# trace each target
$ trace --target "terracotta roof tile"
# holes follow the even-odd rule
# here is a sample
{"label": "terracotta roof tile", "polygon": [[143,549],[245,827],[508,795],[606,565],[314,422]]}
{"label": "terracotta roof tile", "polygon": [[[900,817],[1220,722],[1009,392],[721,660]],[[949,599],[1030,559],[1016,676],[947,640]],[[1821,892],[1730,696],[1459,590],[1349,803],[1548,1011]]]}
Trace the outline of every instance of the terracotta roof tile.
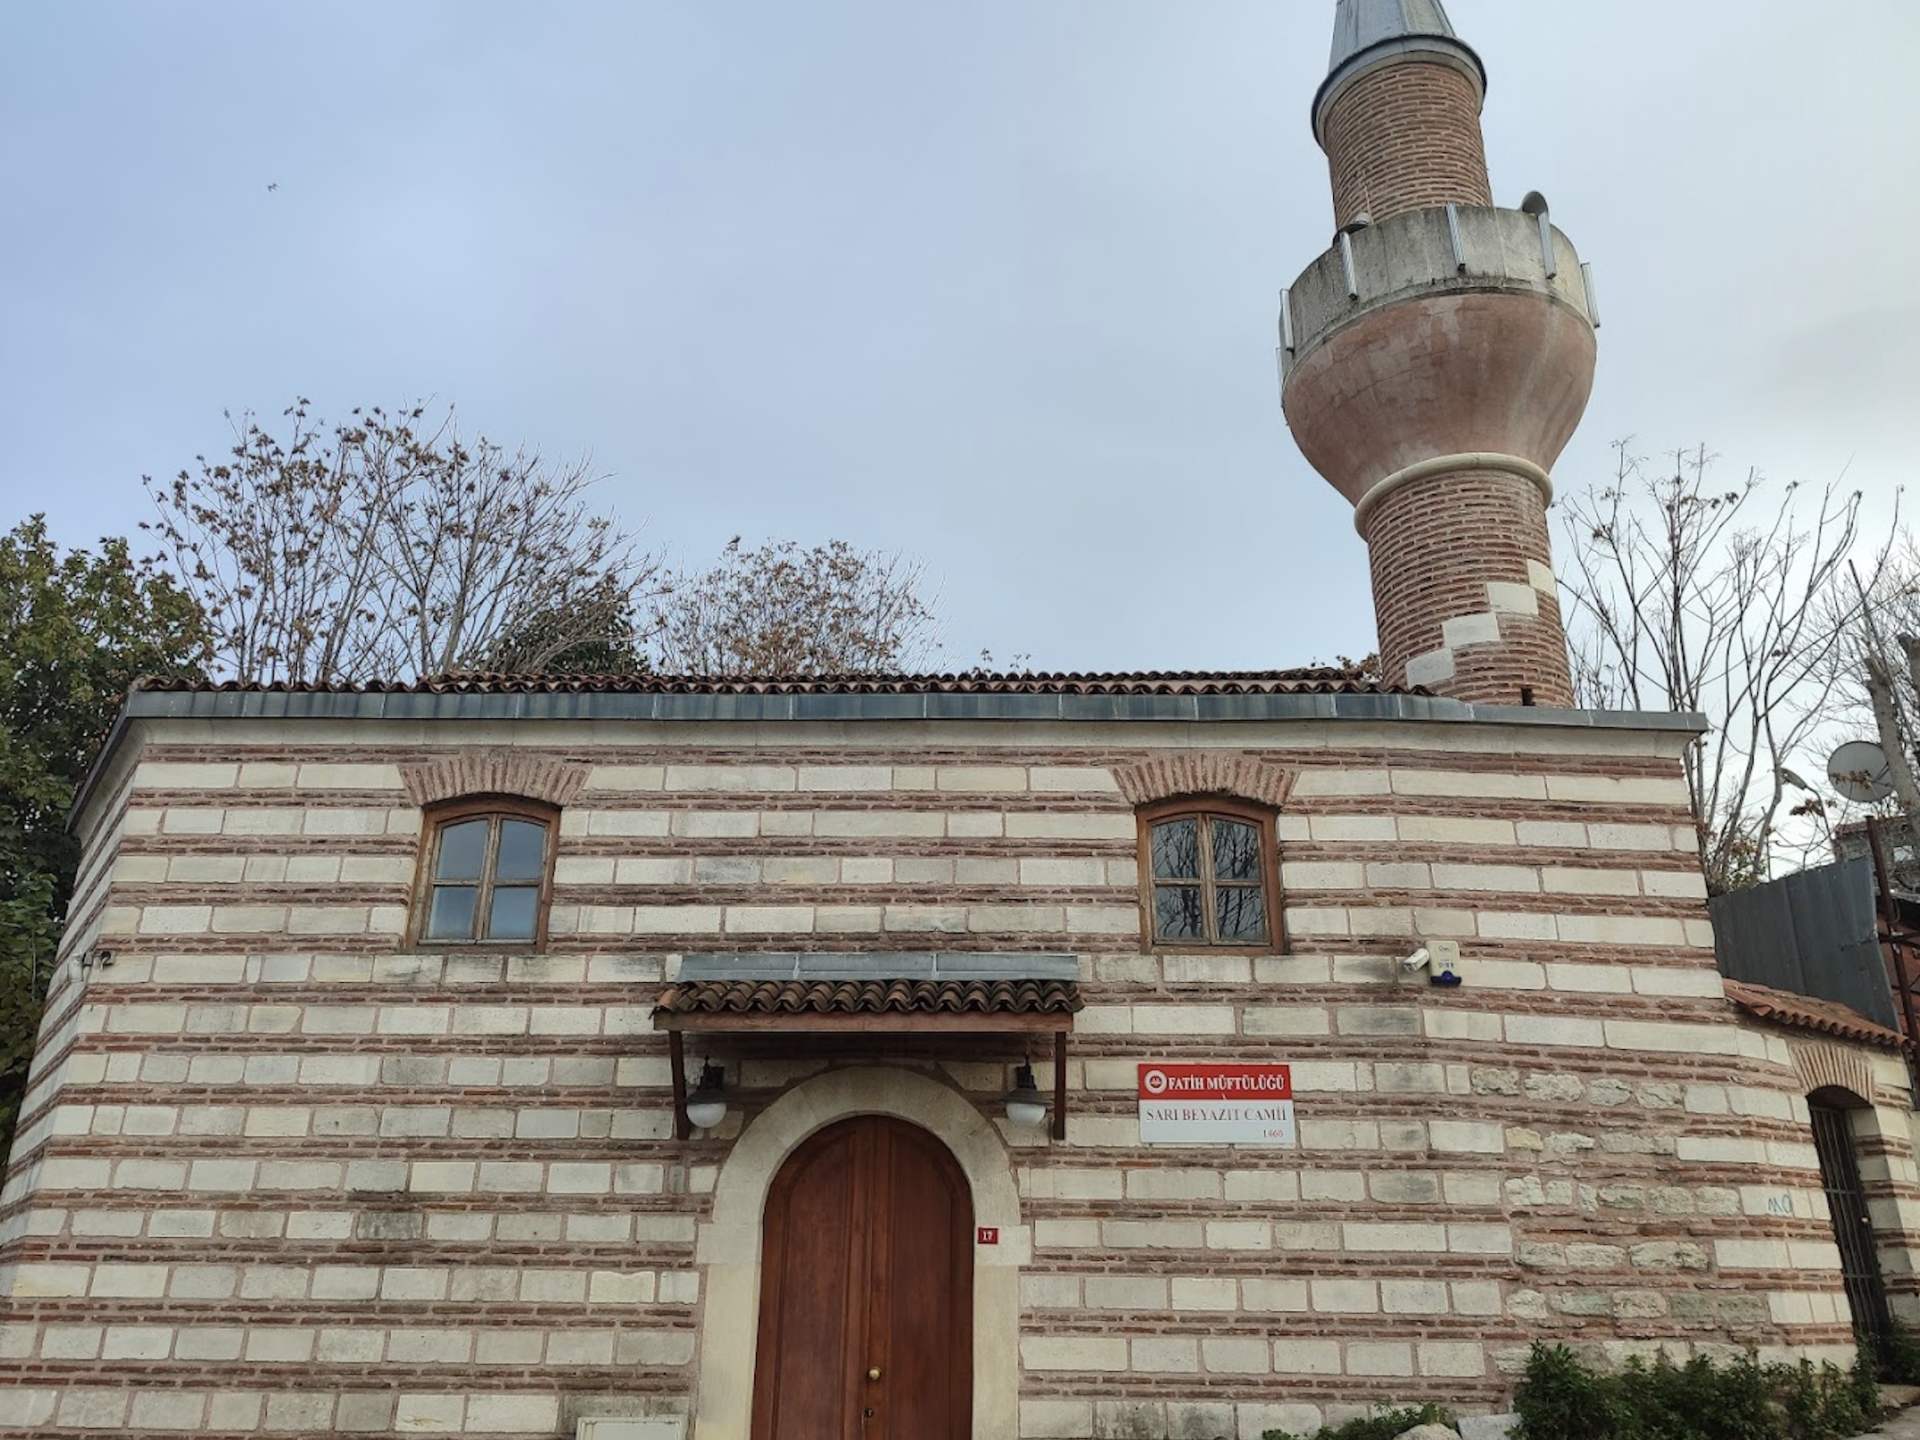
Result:
{"label": "terracotta roof tile", "polygon": [[820,981],[692,981],[668,986],[657,998],[655,1011],[670,1014],[804,1015],[1069,1014],[1079,1011],[1083,1003],[1073,982],[1056,980],[943,981],[892,979]]}
{"label": "terracotta roof tile", "polygon": [[1903,1043],[1901,1035],[1869,1020],[1850,1008],[1839,1003],[1795,994],[1752,983],[1727,980],[1725,986],[1728,999],[1737,1007],[1759,1018],[1787,1026],[1888,1048],[1899,1048]]}
{"label": "terracotta roof tile", "polygon": [[413,681],[241,683],[149,678],[137,682],[135,689],[157,692],[376,694],[803,694],[870,695],[970,694],[1086,695],[1427,694],[1425,689],[1396,687],[1334,667],[1312,667],[1280,671],[1208,673],[1200,672],[962,674],[866,674],[799,676],[706,676],[634,674],[500,674],[468,672],[432,676]]}

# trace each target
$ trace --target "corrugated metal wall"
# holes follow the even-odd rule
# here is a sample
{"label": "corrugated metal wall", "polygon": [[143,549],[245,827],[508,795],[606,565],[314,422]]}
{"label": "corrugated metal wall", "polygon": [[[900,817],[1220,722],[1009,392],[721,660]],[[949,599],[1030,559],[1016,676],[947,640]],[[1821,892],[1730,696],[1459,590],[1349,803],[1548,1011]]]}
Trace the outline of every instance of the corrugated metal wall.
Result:
{"label": "corrugated metal wall", "polygon": [[1710,903],[1718,967],[1728,978],[1845,1004],[1870,1020],[1897,1030],[1895,1002],[1876,934],[1873,881],[1870,860],[1850,859],[1714,898]]}

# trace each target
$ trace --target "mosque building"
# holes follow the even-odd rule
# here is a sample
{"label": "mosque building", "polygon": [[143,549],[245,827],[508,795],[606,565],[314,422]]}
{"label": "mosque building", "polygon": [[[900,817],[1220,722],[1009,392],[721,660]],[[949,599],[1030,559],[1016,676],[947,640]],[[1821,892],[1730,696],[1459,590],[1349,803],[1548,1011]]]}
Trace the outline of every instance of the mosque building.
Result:
{"label": "mosque building", "polygon": [[530,1440],[1076,1440],[1301,1432],[1383,1400],[1500,1412],[1536,1339],[1605,1357],[1744,1353],[1837,1360],[1915,1302],[1920,1196],[1903,1037],[1838,1005],[1722,982],[1681,766],[1698,717],[1575,709],[1546,523],[1553,464],[1579,421],[1595,371],[1593,286],[1541,198],[1495,205],[1482,144],[1486,69],[1435,0],[1338,0],[1332,63],[1310,113],[1332,173],[1335,238],[1284,293],[1279,338],[1286,420],[1310,463],[1351,502],[1370,553],[1384,680],[1324,668],[1265,673],[764,678],[466,675],[369,686],[154,684],[132,693],[74,813],[86,856],[0,1210],[0,1435],[190,1437],[482,1435]]}

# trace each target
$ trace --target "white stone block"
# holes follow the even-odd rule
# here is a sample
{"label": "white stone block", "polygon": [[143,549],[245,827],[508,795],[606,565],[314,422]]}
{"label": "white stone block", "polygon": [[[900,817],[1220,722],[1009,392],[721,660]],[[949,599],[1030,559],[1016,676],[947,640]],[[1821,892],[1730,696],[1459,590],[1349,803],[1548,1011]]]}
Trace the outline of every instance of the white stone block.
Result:
{"label": "white stone block", "polygon": [[1137,841],[1136,822],[1131,811],[1116,814],[1060,812],[1012,813],[1005,817],[1006,833],[1009,838],[1026,838],[1072,840],[1119,840],[1131,843]]}
{"label": "white stone block", "polygon": [[1252,1252],[1273,1249],[1273,1235],[1270,1225],[1263,1221],[1211,1221],[1204,1226],[1204,1243],[1208,1250]]}
{"label": "white stone block", "polygon": [[1230,1035],[1236,1032],[1236,1015],[1232,1007],[1203,1005],[1139,1005],[1132,1008],[1133,1033],[1151,1035]]}
{"label": "white stone block", "polygon": [[1478,817],[1402,816],[1397,823],[1398,838],[1409,843],[1429,843],[1463,847],[1486,846],[1510,846],[1516,843],[1514,823],[1510,821]]}
{"label": "white stone block", "polygon": [[1032,766],[1027,771],[1029,789],[1037,792],[1114,794],[1119,790],[1110,770],[1100,767]]}
{"label": "white stone block", "polygon": [[1365,1280],[1315,1279],[1308,1283],[1314,1311],[1329,1314],[1377,1314],[1380,1310],[1378,1287],[1375,1281]]}
{"label": "white stone block", "polygon": [[1392,816],[1314,816],[1309,819],[1310,836],[1315,842],[1338,843],[1384,843],[1394,841],[1399,838],[1397,823]]}
{"label": "white stone block", "polygon": [[1020,1400],[1019,1405],[1019,1433],[1022,1440],[1082,1440],[1093,1433],[1092,1402],[1076,1400]]}
{"label": "white stone block", "polygon": [[1539,870],[1521,866],[1435,864],[1432,868],[1432,881],[1434,888],[1449,891],[1538,893],[1542,887]]}
{"label": "white stone block", "polygon": [[808,906],[770,906],[741,905],[724,907],[723,928],[729,934],[811,933],[814,928],[814,910]]}
{"label": "white stone block", "polygon": [[1128,1369],[1128,1342],[1119,1337],[1051,1336],[1028,1335],[1020,1340],[1021,1359],[1027,1369],[1039,1371],[1053,1370],[1123,1372]]}
{"label": "white stone block", "polygon": [[1201,1349],[1204,1366],[1208,1372],[1218,1374],[1267,1374],[1274,1368],[1271,1343],[1263,1337],[1209,1336],[1203,1339]]}
{"label": "white stone block", "polygon": [[1429,1122],[1432,1148],[1437,1152],[1446,1153],[1502,1154],[1506,1148],[1504,1131],[1500,1125],[1486,1122],[1449,1120],[1436,1118]]}
{"label": "white stone block", "polygon": [[882,811],[822,811],[815,816],[814,833],[820,837],[889,839],[900,838],[932,838],[945,834],[947,817],[939,813],[908,811]]}
{"label": "white stone block", "polygon": [[1078,935],[1123,935],[1137,932],[1141,927],[1141,917],[1138,905],[1123,906],[1075,904],[1066,909],[1067,933]]}
{"label": "white stone block", "polygon": [[1273,1341],[1272,1368],[1276,1373],[1290,1375],[1339,1375],[1342,1371],[1341,1347],[1337,1341],[1289,1337]]}
{"label": "white stone block", "polygon": [[895,789],[895,773],[889,766],[809,765],[798,768],[798,788],[805,791],[874,793]]}
{"label": "white stone block", "polygon": [[1107,884],[1106,865],[1099,859],[1067,859],[1027,858],[1018,861],[1018,882],[1023,885],[1054,887],[1103,887]]}
{"label": "white stone block", "polygon": [[1568,822],[1523,821],[1516,823],[1516,836],[1519,844],[1533,849],[1548,848],[1589,848],[1588,827],[1583,824]]}
{"label": "white stone block", "polygon": [[1447,1250],[1445,1226],[1437,1224],[1409,1223],[1348,1222],[1343,1227],[1343,1237],[1346,1248],[1356,1252],[1406,1252],[1416,1254],[1442,1254]]}
{"label": "white stone block", "polygon": [[1486,1374],[1486,1355],[1483,1343],[1463,1341],[1421,1341],[1416,1348],[1419,1373],[1423,1375],[1456,1378],[1476,1378]]}
{"label": "white stone block", "polygon": [[1489,608],[1496,614],[1512,614],[1525,617],[1537,617],[1540,612],[1540,592],[1531,585],[1492,580],[1485,585]]}
{"label": "white stone block", "polygon": [[671,834],[691,838],[724,838],[739,839],[755,837],[758,833],[758,816],[752,812],[720,811],[680,811],[671,813]]}
{"label": "white stone block", "polygon": [[633,933],[641,935],[684,934],[718,934],[721,928],[722,910],[717,906],[679,905],[675,906],[642,906],[633,907],[631,929]]}
{"label": "white stone block", "polygon": [[1308,798],[1387,795],[1392,789],[1388,771],[1381,768],[1348,767],[1336,764],[1317,764],[1303,767],[1299,773],[1292,792],[1295,799]]}
{"label": "white stone block", "polygon": [[1420,653],[1409,658],[1406,667],[1406,678],[1409,685],[1430,687],[1442,685],[1453,678],[1457,670],[1452,649],[1442,648],[1436,650]]}
{"label": "white stone block", "polygon": [[1170,1282],[1172,1308],[1177,1311],[1230,1312],[1238,1308],[1237,1292],[1238,1286],[1234,1280],[1225,1278],[1174,1276]]}
{"label": "white stone block", "polygon": [[1507,1015],[1504,1022],[1505,1034],[1508,1044],[1592,1048],[1604,1048],[1608,1042],[1606,1026],[1599,1020],[1551,1015]]}
{"label": "white stone block", "polygon": [[1563,915],[1559,921],[1559,936],[1564,941],[1619,946],[1638,946],[1680,948],[1687,946],[1690,941],[1684,924],[1681,920],[1662,917],[1611,915]]}
{"label": "white stone block", "polygon": [[1408,1344],[1396,1342],[1352,1342],[1345,1348],[1345,1372],[1352,1376],[1396,1377],[1411,1376],[1414,1372],[1412,1349]]}
{"label": "white stone block", "polygon": [[1363,890],[1368,885],[1366,867],[1360,863],[1338,862],[1285,862],[1281,866],[1283,887],[1290,892],[1300,890]]}
{"label": "white stone block", "polygon": [[1136,1374],[1191,1374],[1199,1371],[1199,1346],[1193,1337],[1162,1337],[1150,1339],[1135,1339],[1131,1341],[1131,1369]]}

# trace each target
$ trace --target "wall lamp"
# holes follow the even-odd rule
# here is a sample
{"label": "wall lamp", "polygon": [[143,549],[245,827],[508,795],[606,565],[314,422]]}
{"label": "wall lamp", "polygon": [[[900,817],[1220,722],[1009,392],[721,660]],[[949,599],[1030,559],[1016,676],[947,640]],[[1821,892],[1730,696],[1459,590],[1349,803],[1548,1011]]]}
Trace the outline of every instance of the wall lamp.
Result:
{"label": "wall lamp", "polygon": [[114,962],[113,952],[96,947],[81,952],[76,959],[84,981],[97,963],[102,969],[111,968]]}
{"label": "wall lamp", "polygon": [[1005,1106],[1007,1118],[1016,1125],[1035,1128],[1045,1123],[1048,1111],[1046,1102],[1038,1088],[1031,1062],[1027,1060],[1016,1070],[1014,1088],[1006,1095]]}
{"label": "wall lamp", "polygon": [[724,1092],[724,1068],[707,1061],[703,1065],[698,1085],[686,1098],[685,1112],[690,1125],[702,1129],[710,1129],[719,1125],[727,1114],[727,1104]]}

